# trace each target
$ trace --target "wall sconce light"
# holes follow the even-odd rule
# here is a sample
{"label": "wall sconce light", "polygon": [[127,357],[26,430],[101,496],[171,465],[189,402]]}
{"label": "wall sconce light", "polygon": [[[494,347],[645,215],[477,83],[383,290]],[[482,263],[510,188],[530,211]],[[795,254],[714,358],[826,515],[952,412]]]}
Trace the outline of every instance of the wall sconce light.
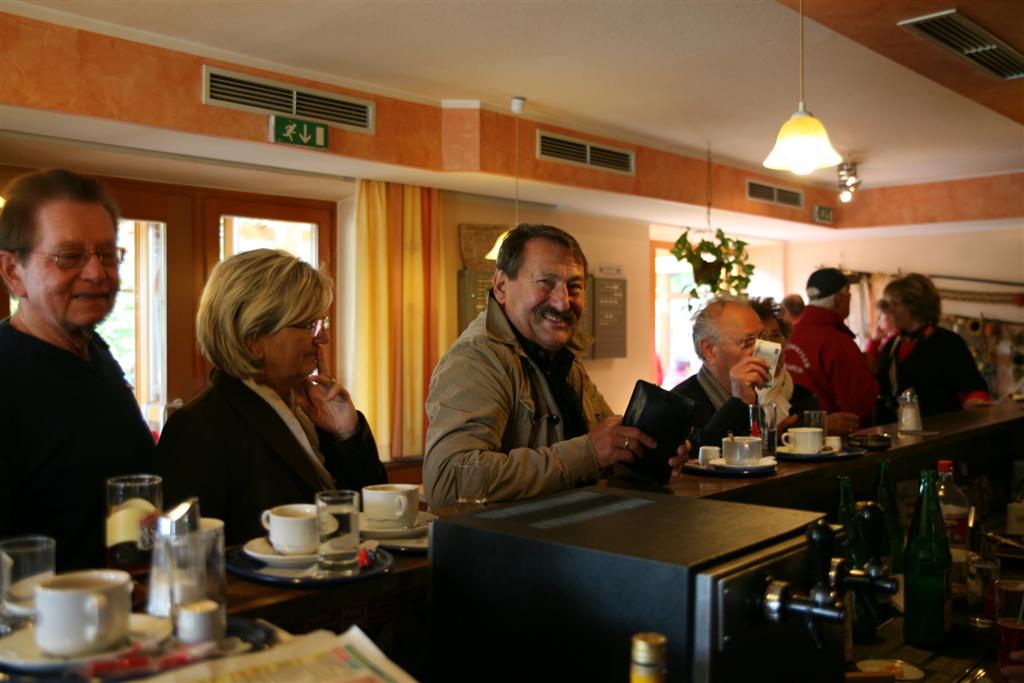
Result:
{"label": "wall sconce light", "polygon": [[838,186],[839,198],[842,203],[849,203],[852,199],[854,194],[861,184],[861,180],[858,174],[856,164],[848,161],[842,163],[838,168]]}

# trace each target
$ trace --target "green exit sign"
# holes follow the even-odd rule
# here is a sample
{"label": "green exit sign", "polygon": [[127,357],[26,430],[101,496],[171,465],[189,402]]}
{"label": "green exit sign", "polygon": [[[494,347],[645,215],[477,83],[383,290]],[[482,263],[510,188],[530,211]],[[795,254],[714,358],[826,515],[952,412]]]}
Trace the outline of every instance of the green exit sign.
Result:
{"label": "green exit sign", "polygon": [[282,143],[314,148],[326,149],[328,142],[327,125],[281,116],[270,116],[270,141],[276,143]]}

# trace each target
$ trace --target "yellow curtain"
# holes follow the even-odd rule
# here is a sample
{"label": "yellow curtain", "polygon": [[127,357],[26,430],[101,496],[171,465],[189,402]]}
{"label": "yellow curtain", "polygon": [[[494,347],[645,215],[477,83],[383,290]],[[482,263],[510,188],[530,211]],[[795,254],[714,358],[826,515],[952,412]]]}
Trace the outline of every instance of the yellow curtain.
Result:
{"label": "yellow curtain", "polygon": [[439,191],[384,182],[361,180],[358,185],[356,215],[356,307],[354,401],[364,413],[376,438],[383,460],[422,454],[425,430],[424,404],[429,376],[437,360],[442,337],[437,330],[453,315],[445,281],[454,275],[443,252],[444,241],[439,228]]}

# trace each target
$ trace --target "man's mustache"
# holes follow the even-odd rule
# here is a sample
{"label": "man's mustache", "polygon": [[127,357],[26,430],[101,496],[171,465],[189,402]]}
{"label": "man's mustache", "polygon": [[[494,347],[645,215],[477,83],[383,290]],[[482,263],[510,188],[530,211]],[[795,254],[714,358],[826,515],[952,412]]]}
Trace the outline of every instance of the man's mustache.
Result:
{"label": "man's mustache", "polygon": [[560,319],[570,325],[575,325],[578,319],[577,315],[572,310],[564,311],[560,311],[550,306],[543,305],[535,309],[535,313],[540,316],[545,316],[549,315]]}

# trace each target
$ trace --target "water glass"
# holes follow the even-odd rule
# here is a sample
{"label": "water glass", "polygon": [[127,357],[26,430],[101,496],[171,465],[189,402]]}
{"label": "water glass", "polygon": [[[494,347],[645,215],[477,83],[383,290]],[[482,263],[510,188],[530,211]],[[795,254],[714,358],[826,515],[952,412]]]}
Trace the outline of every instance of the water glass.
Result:
{"label": "water glass", "polygon": [[999,578],[1000,564],[998,557],[991,557],[974,553],[969,553],[966,565],[967,579],[967,593],[968,619],[971,624],[981,627],[990,627],[994,624],[995,606],[995,581]]}
{"label": "water glass", "polygon": [[156,520],[162,512],[162,480],[159,476],[147,474],[137,474],[110,478],[106,482],[107,513],[106,528],[107,567],[122,569],[131,573],[136,581],[144,581],[150,569],[153,545],[155,537]]}
{"label": "water glass", "polygon": [[777,419],[778,411],[774,403],[765,405],[749,405],[750,421],[750,434],[762,437],[762,456],[774,457],[776,453],[777,441]]}
{"label": "water glass", "polygon": [[826,420],[827,412],[822,410],[807,410],[803,412],[800,426],[806,428],[819,428],[823,430],[822,434],[826,434]]}
{"label": "water glass", "polygon": [[468,462],[455,464],[457,505],[479,505],[487,502],[488,488],[485,465],[481,462]]}
{"label": "water glass", "polygon": [[1015,580],[997,579],[995,583],[995,606],[999,641],[998,654],[998,659],[1000,666],[1019,664],[1010,655],[1024,649],[1024,581]]}
{"label": "water glass", "polygon": [[326,490],[316,494],[319,545],[317,554],[318,566],[321,572],[333,574],[355,574],[358,570],[359,532],[359,516],[360,500],[358,492],[349,490]]}
{"label": "water glass", "polygon": [[34,613],[34,590],[38,583],[54,575],[55,571],[56,541],[49,537],[38,535],[30,535],[0,540],[0,635],[8,633],[17,624],[30,618]]}

